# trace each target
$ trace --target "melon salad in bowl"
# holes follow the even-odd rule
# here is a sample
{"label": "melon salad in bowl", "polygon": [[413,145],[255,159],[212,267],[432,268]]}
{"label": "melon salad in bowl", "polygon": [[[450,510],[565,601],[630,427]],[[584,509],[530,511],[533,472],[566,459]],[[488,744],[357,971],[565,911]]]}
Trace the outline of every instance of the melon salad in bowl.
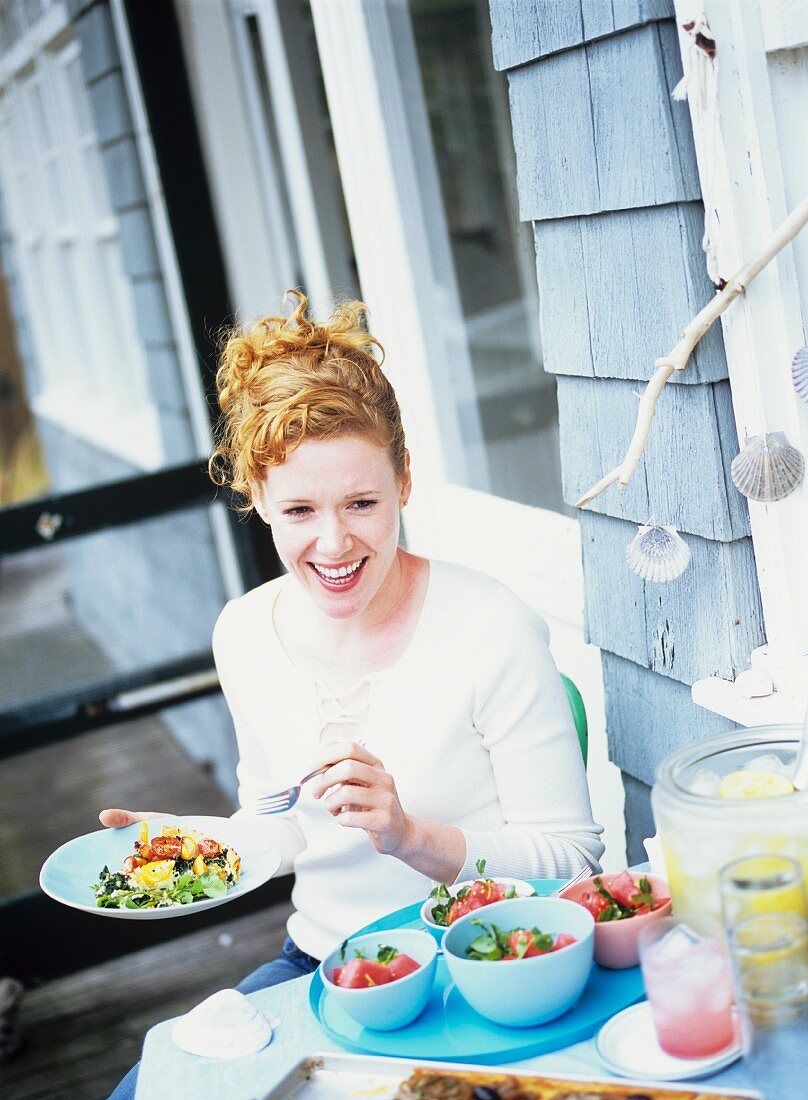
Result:
{"label": "melon salad in bowl", "polygon": [[115,872],[104,866],[92,887],[98,907],[136,909],[171,908],[222,896],[240,881],[241,859],[233,848],[190,828],[185,834],[179,826],[163,825],[159,835],[150,838],[148,821],[141,823],[139,838],[134,842],[134,852],[126,857],[120,871]]}
{"label": "melon salad in bowl", "polygon": [[485,876],[486,861],[482,859],[476,862],[478,879],[456,883],[450,886],[441,883],[431,891],[421,910],[421,919],[428,929],[437,936],[463,916],[493,903],[518,897],[535,896],[535,890],[528,881],[502,877],[492,878]]}

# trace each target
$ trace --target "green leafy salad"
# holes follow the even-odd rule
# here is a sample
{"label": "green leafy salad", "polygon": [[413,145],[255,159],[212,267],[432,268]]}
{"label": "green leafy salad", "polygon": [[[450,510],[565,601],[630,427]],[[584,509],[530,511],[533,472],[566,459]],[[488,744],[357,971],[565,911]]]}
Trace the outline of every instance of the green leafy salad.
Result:
{"label": "green leafy salad", "polygon": [[121,871],[113,872],[105,865],[92,887],[98,908],[148,909],[176,907],[223,896],[239,881],[241,860],[234,850],[192,830],[185,834],[177,827],[163,826],[161,835],[149,838],[148,822],[143,822],[139,838],[134,844],[134,852],[125,859]]}

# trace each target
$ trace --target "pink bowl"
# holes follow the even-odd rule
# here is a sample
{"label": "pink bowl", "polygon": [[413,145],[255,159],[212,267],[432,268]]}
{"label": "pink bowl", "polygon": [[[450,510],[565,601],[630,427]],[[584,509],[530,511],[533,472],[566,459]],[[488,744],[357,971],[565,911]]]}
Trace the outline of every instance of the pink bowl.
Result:
{"label": "pink bowl", "polygon": [[[665,904],[649,913],[614,921],[595,923],[594,960],[602,966],[612,969],[625,969],[639,964],[638,936],[641,930],[657,920],[670,914],[672,905],[669,899]],[[608,890],[612,881],[618,877],[618,873],[606,873],[598,876],[592,876],[561,892],[561,897],[577,902],[585,892],[595,890],[594,879],[599,877]],[[654,898],[669,898],[670,893],[668,884],[664,879],[647,873],[630,871],[635,883],[644,877],[648,879]]]}

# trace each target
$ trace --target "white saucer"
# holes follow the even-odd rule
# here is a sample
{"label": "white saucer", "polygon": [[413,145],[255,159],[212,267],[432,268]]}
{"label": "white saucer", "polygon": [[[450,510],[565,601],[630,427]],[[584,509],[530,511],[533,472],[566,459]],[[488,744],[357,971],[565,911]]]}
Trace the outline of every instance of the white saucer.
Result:
{"label": "white saucer", "polygon": [[710,1075],[736,1061],[741,1055],[738,1021],[734,1015],[736,1039],[732,1044],[711,1057],[687,1059],[671,1056],[661,1049],[656,1036],[648,1000],[627,1008],[614,1016],[601,1028],[596,1038],[596,1050],[605,1066],[619,1076],[641,1079],[668,1080],[695,1079]]}

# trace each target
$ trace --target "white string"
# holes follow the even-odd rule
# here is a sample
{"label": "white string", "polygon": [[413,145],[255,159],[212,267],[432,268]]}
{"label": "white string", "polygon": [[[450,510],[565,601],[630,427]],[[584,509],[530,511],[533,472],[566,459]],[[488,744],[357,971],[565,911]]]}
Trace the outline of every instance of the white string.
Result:
{"label": "white string", "polygon": [[703,14],[686,29],[690,42],[683,56],[684,75],[671,94],[676,101],[688,99],[694,118],[694,140],[697,148],[701,187],[705,214],[702,246],[705,252],[708,275],[715,285],[722,283],[719,264],[720,244],[720,223],[714,200],[714,190],[719,139],[718,117],[717,64],[715,56],[710,56],[698,41],[699,35],[713,42],[713,36]]}

